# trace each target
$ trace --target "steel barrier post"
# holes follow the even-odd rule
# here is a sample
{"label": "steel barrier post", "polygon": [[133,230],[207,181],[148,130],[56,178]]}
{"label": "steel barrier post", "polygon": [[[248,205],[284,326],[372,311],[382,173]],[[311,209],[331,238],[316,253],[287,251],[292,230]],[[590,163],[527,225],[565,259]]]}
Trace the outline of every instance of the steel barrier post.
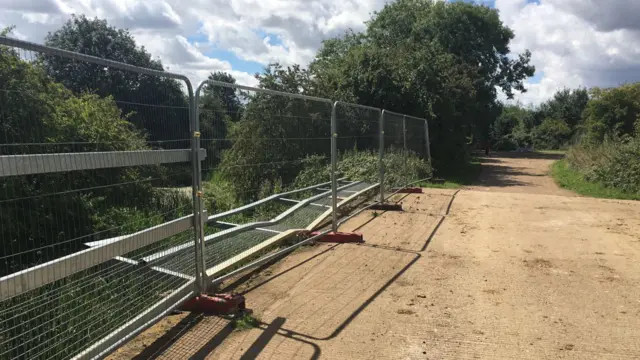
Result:
{"label": "steel barrier post", "polygon": [[428,120],[425,119],[425,126],[424,124],[425,131],[426,149],[429,167],[432,172],[432,166],[430,148],[429,130],[428,125]]}
{"label": "steel barrier post", "polygon": [[380,188],[380,204],[384,203],[384,163],[383,159],[384,155],[384,120],[385,110],[383,109],[380,114],[379,129],[379,147],[380,145],[379,154],[379,166]]}
{"label": "steel barrier post", "polygon": [[332,198],[332,231],[336,232],[338,223],[337,210],[337,178],[336,174],[337,170],[337,129],[336,108],[339,102],[337,101],[333,103],[331,117],[331,178],[332,186],[331,184]]}
{"label": "steel barrier post", "polygon": [[404,185],[408,184],[407,171],[407,142],[406,125],[406,121],[407,117],[405,114],[403,117],[402,130],[403,128],[403,169]]}
{"label": "steel barrier post", "polygon": [[[205,293],[207,289],[206,268],[204,260],[204,225],[205,221],[202,217],[203,208],[202,175],[202,165],[196,154],[193,163],[193,186],[194,212],[195,220],[194,218],[195,237],[194,241],[195,251],[196,286],[196,293]],[[194,99],[192,103],[192,126],[193,132],[192,149],[200,149],[199,114],[199,102],[200,94],[204,83],[199,85],[196,91]]]}

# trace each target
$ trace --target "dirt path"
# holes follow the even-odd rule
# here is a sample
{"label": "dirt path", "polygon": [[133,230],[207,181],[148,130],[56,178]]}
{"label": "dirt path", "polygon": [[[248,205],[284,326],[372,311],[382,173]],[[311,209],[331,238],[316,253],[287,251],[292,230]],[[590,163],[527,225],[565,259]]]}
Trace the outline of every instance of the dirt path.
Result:
{"label": "dirt path", "polygon": [[[179,324],[167,335],[138,358],[281,359],[635,359],[640,357],[640,202],[605,200],[566,196],[543,174],[552,159],[491,157],[492,170],[483,172],[480,185],[460,191],[430,190],[404,198],[405,213],[386,212],[376,217],[367,212],[344,225],[343,230],[357,230],[365,235],[366,244],[319,245],[293,254],[243,285],[247,300],[261,321],[259,328],[233,333],[225,319],[184,315],[167,319]],[[143,346],[123,348],[114,358],[129,358],[151,342],[147,336]]]}
{"label": "dirt path", "polygon": [[567,190],[562,189],[557,186],[549,175],[550,167],[553,162],[562,158],[560,154],[526,153],[496,153],[481,158],[482,170],[477,184],[468,188],[470,190],[500,192],[531,193],[570,196],[575,196],[575,194]]}

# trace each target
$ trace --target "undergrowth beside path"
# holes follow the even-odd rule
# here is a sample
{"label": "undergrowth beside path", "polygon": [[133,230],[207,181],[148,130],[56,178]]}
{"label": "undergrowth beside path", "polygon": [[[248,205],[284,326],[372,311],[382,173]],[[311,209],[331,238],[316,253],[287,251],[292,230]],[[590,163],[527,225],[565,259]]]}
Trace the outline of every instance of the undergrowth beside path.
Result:
{"label": "undergrowth beside path", "polygon": [[640,200],[640,194],[627,193],[617,189],[606,187],[599,183],[586,181],[583,175],[576,170],[570,167],[566,159],[563,159],[555,162],[552,166],[551,172],[552,176],[559,186],[575,192],[581,195],[598,198],[622,199],[629,200]]}

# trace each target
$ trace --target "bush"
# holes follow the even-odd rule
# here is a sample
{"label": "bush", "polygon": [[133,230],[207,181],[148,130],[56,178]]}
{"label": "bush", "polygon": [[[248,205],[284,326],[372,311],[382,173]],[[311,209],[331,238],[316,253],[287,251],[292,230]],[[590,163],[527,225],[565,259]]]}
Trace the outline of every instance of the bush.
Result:
{"label": "bush", "polygon": [[[91,170],[0,178],[0,236],[6,256],[0,274],[6,274],[86,248],[83,243],[135,231],[190,212],[190,204],[171,191],[158,192],[153,188],[151,179],[161,178],[161,168],[156,166]],[[39,63],[21,60],[17,52],[5,47],[0,47],[0,81],[5,91],[0,92],[0,127],[4,130],[0,136],[0,153],[4,155],[100,151],[148,150],[145,138],[128,120],[111,97],[103,97],[87,93],[76,95],[46,75]]]}
{"label": "bush", "polygon": [[620,139],[606,138],[601,144],[596,144],[589,142],[584,142],[571,148],[567,154],[567,160],[571,167],[575,169],[581,173],[587,181],[601,184],[606,187],[620,190],[625,193],[634,194],[640,193],[640,137],[628,137],[625,139]]}
{"label": "bush", "polygon": [[[406,172],[404,166],[402,151],[391,149],[386,152],[383,159],[385,168],[385,183],[394,186],[404,185],[405,180],[418,180],[430,177],[432,172],[427,162],[414,153],[410,152],[407,157]],[[337,169],[339,176],[352,180],[360,180],[371,183],[379,182],[379,156],[378,152],[350,150],[340,155],[337,164]],[[298,175],[295,181],[295,187],[303,187],[327,181],[330,177],[330,166],[323,157],[310,157],[305,160],[305,167]]]}
{"label": "bush", "polygon": [[543,149],[559,149],[567,143],[571,136],[572,132],[568,125],[563,120],[549,119],[545,119],[540,125],[533,130],[533,144],[536,148]]}

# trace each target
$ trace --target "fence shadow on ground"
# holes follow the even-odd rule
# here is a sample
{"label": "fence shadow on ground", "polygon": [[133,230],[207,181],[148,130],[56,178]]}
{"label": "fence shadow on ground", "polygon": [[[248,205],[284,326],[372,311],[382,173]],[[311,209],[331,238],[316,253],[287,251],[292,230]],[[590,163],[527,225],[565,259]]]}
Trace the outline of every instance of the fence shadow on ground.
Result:
{"label": "fence shadow on ground", "polygon": [[[379,215],[380,223],[364,215],[361,221],[354,222],[348,230],[361,229],[370,235],[370,241],[362,245],[347,244],[333,245],[293,263],[244,290],[245,294],[257,291],[276,280],[281,284],[292,284],[287,294],[304,289],[312,289],[316,296],[304,298],[304,294],[296,295],[290,294],[284,306],[269,311],[278,315],[269,321],[260,321],[258,327],[229,338],[233,330],[227,319],[199,314],[191,314],[138,355],[136,359],[199,359],[231,356],[227,353],[218,354],[231,347],[232,358],[252,359],[261,354],[270,356],[276,347],[280,358],[303,358],[318,359],[321,354],[321,342],[336,338],[382,294],[421,258],[447,214],[455,197],[455,193],[442,204],[437,204],[438,209],[442,208],[443,213],[422,229],[419,236],[404,247],[391,245],[380,231],[385,213]],[[229,291],[247,280],[246,276],[224,287],[223,291]],[[306,325],[307,321],[320,318],[322,325],[315,327]],[[227,349],[219,348],[224,340],[229,340]],[[289,346],[281,346],[285,342]]]}

